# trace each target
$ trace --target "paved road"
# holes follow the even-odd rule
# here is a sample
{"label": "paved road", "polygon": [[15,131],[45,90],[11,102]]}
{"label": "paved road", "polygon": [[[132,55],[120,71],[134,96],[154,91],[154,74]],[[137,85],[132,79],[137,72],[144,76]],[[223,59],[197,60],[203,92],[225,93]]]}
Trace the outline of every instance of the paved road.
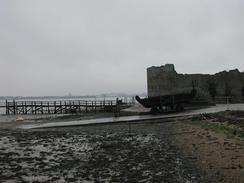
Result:
{"label": "paved road", "polygon": [[186,111],[181,113],[164,115],[146,115],[142,116],[136,115],[138,116],[118,117],[102,118],[98,119],[86,120],[73,121],[65,122],[54,122],[38,124],[21,125],[17,126],[17,128],[26,129],[49,128],[56,127],[79,126],[93,124],[117,123],[120,122],[133,122],[140,121],[153,120],[171,118],[175,117],[188,116],[200,114],[205,113],[214,113],[227,110],[244,110],[244,104],[228,104],[230,105],[220,104],[222,105],[218,105],[205,108],[196,110]]}

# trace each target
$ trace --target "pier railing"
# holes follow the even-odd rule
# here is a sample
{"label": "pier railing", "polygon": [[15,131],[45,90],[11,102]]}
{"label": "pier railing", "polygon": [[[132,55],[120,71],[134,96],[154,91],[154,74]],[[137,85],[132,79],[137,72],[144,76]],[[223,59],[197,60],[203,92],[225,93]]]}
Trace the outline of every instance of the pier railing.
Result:
{"label": "pier railing", "polygon": [[25,114],[56,114],[77,113],[82,113],[82,112],[86,113],[107,112],[115,112],[122,103],[120,100],[102,100],[98,101],[80,100],[55,101],[16,101],[14,100],[10,101],[6,100],[4,105],[0,105],[3,110],[5,107],[6,115]]}

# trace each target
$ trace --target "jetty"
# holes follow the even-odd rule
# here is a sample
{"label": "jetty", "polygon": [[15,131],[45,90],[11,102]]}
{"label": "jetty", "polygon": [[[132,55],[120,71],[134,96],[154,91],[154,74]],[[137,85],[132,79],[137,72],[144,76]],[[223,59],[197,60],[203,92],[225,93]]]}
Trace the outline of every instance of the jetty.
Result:
{"label": "jetty", "polygon": [[93,101],[87,100],[69,100],[63,101],[65,100],[57,101],[16,101],[14,100],[10,101],[6,100],[5,105],[1,105],[0,108],[4,108],[6,112],[6,115],[29,114],[57,114],[78,113],[87,113],[108,112],[116,112],[120,110],[120,106],[124,105],[128,105],[127,104],[122,102],[122,100],[104,100],[96,101],[98,100]]}

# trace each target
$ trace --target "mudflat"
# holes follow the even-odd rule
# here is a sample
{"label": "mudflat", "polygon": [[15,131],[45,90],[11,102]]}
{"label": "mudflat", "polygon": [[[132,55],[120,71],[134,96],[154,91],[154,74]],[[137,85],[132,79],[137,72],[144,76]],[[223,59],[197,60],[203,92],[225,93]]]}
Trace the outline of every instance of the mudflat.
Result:
{"label": "mudflat", "polygon": [[54,182],[152,182],[215,182],[213,178],[209,176],[195,164],[194,160],[183,154],[173,141],[173,130],[175,123],[170,123],[147,123],[102,125],[71,128],[65,128],[38,130],[17,130],[1,129],[0,142],[0,179],[4,182],[8,181],[13,182],[45,182],[49,181]]}
{"label": "mudflat", "polygon": [[191,118],[175,118],[165,121],[163,119],[143,122],[129,123],[104,124],[88,126],[24,130],[12,128],[0,128],[0,178],[2,182],[119,182],[228,182],[243,182],[244,153],[243,138],[243,118],[242,113],[227,112],[223,113],[203,115],[198,115]]}

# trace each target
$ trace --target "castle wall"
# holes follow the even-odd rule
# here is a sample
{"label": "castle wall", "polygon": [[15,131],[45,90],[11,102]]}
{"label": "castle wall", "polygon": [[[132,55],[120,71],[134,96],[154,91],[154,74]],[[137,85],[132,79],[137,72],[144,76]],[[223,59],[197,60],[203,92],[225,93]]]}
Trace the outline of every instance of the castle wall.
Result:
{"label": "castle wall", "polygon": [[216,91],[216,97],[229,95],[232,96],[239,97],[243,96],[244,80],[244,73],[237,70],[232,70],[228,72],[224,71],[213,75],[203,74],[179,74],[176,72],[173,64],[166,64],[165,66],[155,67],[151,67],[147,69],[148,97],[157,96],[176,93],[191,90],[192,88],[192,82],[194,82],[197,88],[199,88],[203,93],[210,94],[209,91],[210,84],[215,87]]}

